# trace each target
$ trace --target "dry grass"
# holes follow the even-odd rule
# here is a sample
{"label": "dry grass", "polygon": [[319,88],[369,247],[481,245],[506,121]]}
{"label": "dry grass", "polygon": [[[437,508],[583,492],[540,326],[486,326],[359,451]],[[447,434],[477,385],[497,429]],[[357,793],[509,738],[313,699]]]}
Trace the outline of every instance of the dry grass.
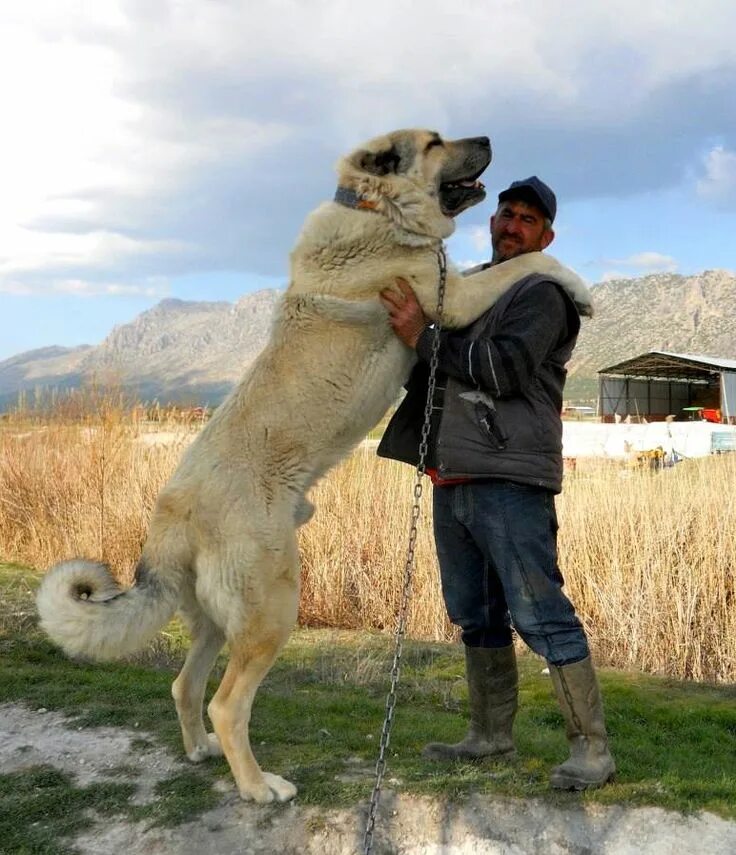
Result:
{"label": "dry grass", "polygon": [[569,478],[559,502],[561,530],[560,557],[572,598],[594,640],[600,657],[611,664],[700,680],[736,681],[736,455],[723,455],[684,462],[674,468],[656,472],[634,472],[611,468]]}
{"label": "dry grass", "polygon": [[[626,472],[617,467],[580,466],[568,479],[559,501],[561,562],[569,593],[585,623],[599,659],[609,664],[676,676],[721,681],[736,681],[736,454],[688,462],[661,472]],[[105,559],[124,580],[135,565],[157,492],[173,470],[194,428],[190,425],[169,425],[166,443],[151,444],[146,424],[122,416],[119,407],[100,406],[81,420],[49,419],[43,424],[16,418],[0,422],[0,559],[42,567],[74,554]],[[405,562],[412,501],[413,473],[408,467],[377,459],[371,451],[358,451],[319,485],[312,497],[319,510],[301,533],[303,590],[300,620],[307,625],[393,629]],[[453,635],[444,613],[431,540],[431,500],[427,488],[420,522],[409,633],[416,638],[439,640]]]}

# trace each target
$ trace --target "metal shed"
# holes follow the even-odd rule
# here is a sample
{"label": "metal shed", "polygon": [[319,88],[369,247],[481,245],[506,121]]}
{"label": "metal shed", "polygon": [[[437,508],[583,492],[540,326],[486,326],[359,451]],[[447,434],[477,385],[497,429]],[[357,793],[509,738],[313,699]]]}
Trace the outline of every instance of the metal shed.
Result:
{"label": "metal shed", "polygon": [[617,417],[644,417],[649,421],[658,421],[673,415],[677,420],[700,417],[702,412],[720,414],[720,422],[736,425],[736,360],[697,355],[653,351],[624,361],[599,371],[599,393],[598,412],[604,421],[612,421]]}

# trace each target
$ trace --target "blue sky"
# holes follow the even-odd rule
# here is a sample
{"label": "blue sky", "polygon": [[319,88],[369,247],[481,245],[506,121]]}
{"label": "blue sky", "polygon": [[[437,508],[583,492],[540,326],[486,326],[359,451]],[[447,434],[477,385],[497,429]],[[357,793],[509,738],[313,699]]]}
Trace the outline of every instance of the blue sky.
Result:
{"label": "blue sky", "polygon": [[590,281],[668,270],[688,274],[714,268],[736,269],[733,235],[736,230],[736,4],[723,0],[588,3],[581,0],[472,0],[461,2],[373,0],[367,9],[347,0],[232,2],[225,0],[98,0],[93,5],[70,0],[29,0],[0,10],[0,92],[4,109],[3,156],[0,162],[0,360],[35,347],[99,342],[112,330],[165,297],[231,301],[257,288],[286,286],[288,253],[307,211],[334,193],[334,163],[340,155],[372,136],[400,127],[430,127],[449,137],[489,134],[495,158],[484,178],[490,194],[484,204],[462,215],[448,248],[457,263],[479,262],[488,256],[487,224],[497,192],[514,179],[536,173],[557,190],[557,237],[550,251]]}

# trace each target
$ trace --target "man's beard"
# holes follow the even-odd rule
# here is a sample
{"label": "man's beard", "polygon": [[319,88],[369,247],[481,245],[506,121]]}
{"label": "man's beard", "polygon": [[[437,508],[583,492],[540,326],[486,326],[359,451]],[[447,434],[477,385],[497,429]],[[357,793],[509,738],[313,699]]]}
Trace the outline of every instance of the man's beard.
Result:
{"label": "man's beard", "polygon": [[[522,242],[518,242],[507,236],[502,235],[497,240],[492,243],[492,263],[498,263],[509,260],[525,252],[525,250]],[[502,250],[500,246],[503,241],[505,246]]]}

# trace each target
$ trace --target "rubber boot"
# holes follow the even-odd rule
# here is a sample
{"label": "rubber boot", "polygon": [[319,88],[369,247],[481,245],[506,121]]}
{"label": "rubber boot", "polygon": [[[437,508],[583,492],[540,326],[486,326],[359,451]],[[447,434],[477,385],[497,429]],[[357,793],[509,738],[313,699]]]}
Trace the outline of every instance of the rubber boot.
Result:
{"label": "rubber boot", "polygon": [[578,790],[600,787],[612,778],[615,772],[615,763],[609,751],[600,691],[591,657],[569,665],[561,666],[548,665],[558,700],[566,722],[566,733],[570,747],[570,758],[552,770],[550,781],[552,787],[557,789]]}
{"label": "rubber boot", "polygon": [[508,757],[514,754],[512,727],[518,704],[518,674],[513,644],[503,648],[465,647],[466,672],[469,694],[470,724],[465,738],[457,744],[431,743],[426,746],[422,753],[425,758],[436,760],[473,760],[489,757]]}

